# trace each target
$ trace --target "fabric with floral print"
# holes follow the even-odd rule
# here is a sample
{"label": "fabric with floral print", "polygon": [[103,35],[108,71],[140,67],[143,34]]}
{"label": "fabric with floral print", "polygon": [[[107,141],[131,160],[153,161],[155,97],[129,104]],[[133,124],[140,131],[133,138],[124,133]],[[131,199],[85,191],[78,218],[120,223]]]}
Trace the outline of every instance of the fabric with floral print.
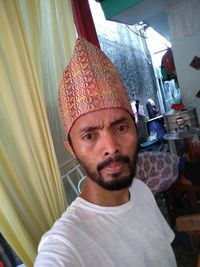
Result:
{"label": "fabric with floral print", "polygon": [[178,179],[178,172],[179,158],[177,155],[167,152],[147,151],[145,152],[139,153],[138,158],[138,160],[136,172],[136,177],[146,183],[154,194],[168,190],[173,183]]}

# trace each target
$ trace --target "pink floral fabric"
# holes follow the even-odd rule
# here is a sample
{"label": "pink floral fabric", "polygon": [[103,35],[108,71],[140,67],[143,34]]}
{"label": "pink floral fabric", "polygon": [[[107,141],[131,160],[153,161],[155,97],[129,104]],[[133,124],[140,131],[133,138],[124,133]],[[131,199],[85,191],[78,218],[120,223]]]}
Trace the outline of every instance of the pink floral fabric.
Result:
{"label": "pink floral fabric", "polygon": [[167,152],[148,151],[146,152],[139,153],[138,158],[136,174],[136,177],[146,183],[149,187],[155,196],[156,193],[166,191],[178,178],[178,171],[179,157],[176,155]]}

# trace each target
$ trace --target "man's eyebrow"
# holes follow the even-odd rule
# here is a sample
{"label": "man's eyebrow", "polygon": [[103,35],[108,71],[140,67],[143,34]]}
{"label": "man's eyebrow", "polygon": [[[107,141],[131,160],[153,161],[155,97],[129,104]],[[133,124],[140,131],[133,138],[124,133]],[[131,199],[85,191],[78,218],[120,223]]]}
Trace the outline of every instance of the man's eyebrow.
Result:
{"label": "man's eyebrow", "polygon": [[100,126],[88,126],[81,128],[79,131],[80,133],[89,132],[93,131],[97,129],[100,129]]}
{"label": "man's eyebrow", "polygon": [[[98,126],[88,126],[81,128],[79,131],[80,133],[89,132],[96,130],[102,129],[104,127]],[[122,117],[110,123],[109,126],[112,127],[116,125],[125,121],[127,121],[127,118],[126,117]]]}
{"label": "man's eyebrow", "polygon": [[110,127],[116,126],[116,125],[125,121],[127,121],[127,117],[122,117],[110,123]]}

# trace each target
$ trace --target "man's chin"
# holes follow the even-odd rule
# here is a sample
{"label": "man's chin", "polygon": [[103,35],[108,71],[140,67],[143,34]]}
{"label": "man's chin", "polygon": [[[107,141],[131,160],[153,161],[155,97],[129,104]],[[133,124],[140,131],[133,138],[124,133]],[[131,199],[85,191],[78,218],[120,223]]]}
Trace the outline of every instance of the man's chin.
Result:
{"label": "man's chin", "polygon": [[[95,182],[100,186],[106,190],[111,191],[117,191],[128,188],[131,186],[134,178],[133,176],[127,177],[121,177],[120,179],[116,179],[120,177],[115,177],[112,175],[113,179],[110,181],[105,181],[104,179],[92,180]],[[116,172],[115,176],[118,174]]]}

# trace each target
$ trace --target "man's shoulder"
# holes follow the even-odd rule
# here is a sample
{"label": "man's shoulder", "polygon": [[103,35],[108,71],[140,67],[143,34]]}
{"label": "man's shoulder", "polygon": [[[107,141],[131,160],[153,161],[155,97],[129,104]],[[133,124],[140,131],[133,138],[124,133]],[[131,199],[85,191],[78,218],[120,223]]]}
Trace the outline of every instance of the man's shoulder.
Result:
{"label": "man's shoulder", "polygon": [[46,232],[43,236],[41,240],[41,243],[45,243],[50,240],[57,240],[65,243],[69,240],[70,240],[72,236],[77,236],[76,233],[78,228],[81,228],[81,226],[84,222],[81,218],[81,212],[76,205],[76,199],[67,209],[62,215],[54,224],[49,231]]}
{"label": "man's shoulder", "polygon": [[133,181],[132,186],[130,188],[131,191],[145,190],[150,191],[149,187],[141,180],[135,177]]}
{"label": "man's shoulder", "polygon": [[147,205],[150,205],[151,202],[154,206],[155,204],[155,199],[152,192],[149,187],[148,185],[147,185],[142,181],[140,179],[134,178],[132,185],[130,188],[130,192],[134,197],[134,195],[138,197],[137,198],[141,199],[141,201],[144,201],[150,204]]}
{"label": "man's shoulder", "polygon": [[79,242],[78,237],[78,231],[81,226],[81,221],[78,217],[70,205],[68,208],[62,215],[54,224],[49,231],[48,231],[43,235],[38,247],[38,255],[34,266],[61,266],[60,263],[65,263],[64,266],[73,266],[71,265],[73,262],[74,266],[80,266],[79,258],[76,246]]}

